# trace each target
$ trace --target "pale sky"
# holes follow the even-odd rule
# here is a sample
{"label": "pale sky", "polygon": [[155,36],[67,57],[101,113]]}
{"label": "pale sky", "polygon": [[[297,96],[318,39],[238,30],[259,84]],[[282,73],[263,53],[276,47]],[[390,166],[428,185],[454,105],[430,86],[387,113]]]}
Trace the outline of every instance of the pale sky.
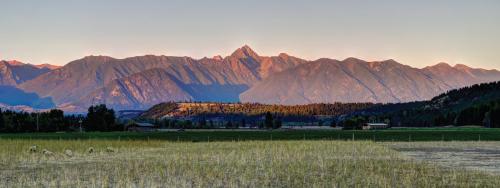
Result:
{"label": "pale sky", "polygon": [[367,60],[378,60],[393,59],[416,68],[443,62],[454,64],[461,63],[476,67],[500,69],[500,0],[419,0],[389,0],[341,1],[327,0],[323,1],[289,0],[109,0],[0,0],[0,59],[10,60],[14,59],[33,64],[48,63],[62,65],[87,55],[106,55],[121,58],[146,54],[201,57],[219,55],[225,56],[246,43],[261,55],[276,55],[282,52],[310,60],[324,57],[342,60],[347,57],[355,57]]}

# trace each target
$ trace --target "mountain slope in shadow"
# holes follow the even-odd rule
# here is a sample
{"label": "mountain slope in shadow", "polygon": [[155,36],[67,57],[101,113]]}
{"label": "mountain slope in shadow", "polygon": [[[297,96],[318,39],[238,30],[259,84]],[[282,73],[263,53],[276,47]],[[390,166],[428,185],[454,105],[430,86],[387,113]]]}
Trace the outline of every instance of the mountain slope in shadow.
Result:
{"label": "mountain slope in shadow", "polygon": [[28,93],[24,92],[24,91],[12,86],[0,86],[0,103],[1,103],[12,106],[23,105],[28,106],[39,109],[44,109],[53,108],[56,106],[55,105],[50,97],[41,98],[35,93]]}

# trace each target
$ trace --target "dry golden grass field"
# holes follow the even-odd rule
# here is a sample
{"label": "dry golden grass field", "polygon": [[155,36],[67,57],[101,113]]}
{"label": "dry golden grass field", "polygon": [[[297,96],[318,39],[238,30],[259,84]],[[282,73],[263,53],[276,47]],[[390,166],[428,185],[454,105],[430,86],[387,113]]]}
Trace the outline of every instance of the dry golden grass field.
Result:
{"label": "dry golden grass field", "polygon": [[[486,171],[442,165],[426,160],[419,160],[397,150],[405,147],[404,143],[377,143],[370,141],[255,141],[233,142],[182,142],[160,141],[52,140],[40,140],[2,139],[0,143],[0,186],[7,187],[497,187],[500,183],[500,175]],[[419,145],[412,145],[413,149]]]}

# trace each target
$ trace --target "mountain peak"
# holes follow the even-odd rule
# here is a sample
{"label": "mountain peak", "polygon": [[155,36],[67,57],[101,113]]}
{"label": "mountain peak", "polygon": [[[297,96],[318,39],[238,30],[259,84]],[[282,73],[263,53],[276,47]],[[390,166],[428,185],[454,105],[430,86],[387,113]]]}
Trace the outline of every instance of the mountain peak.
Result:
{"label": "mountain peak", "polygon": [[35,65],[36,67],[41,68],[46,68],[50,70],[54,70],[59,68],[62,66],[53,65],[45,63],[46,64]]}
{"label": "mountain peak", "polygon": [[400,63],[396,61],[397,60],[392,59],[388,59],[381,62],[390,63]]}
{"label": "mountain peak", "polygon": [[286,53],[281,53],[277,56],[285,59],[290,57],[291,56]]}
{"label": "mountain peak", "polygon": [[80,60],[89,61],[101,62],[105,62],[115,59],[113,58],[108,56],[98,55],[97,56],[93,55],[88,55],[90,56],[86,56]]}
{"label": "mountain peak", "polygon": [[223,60],[222,56],[218,55],[215,56],[211,59],[213,59],[217,61],[222,61]]}
{"label": "mountain peak", "polygon": [[468,66],[463,64],[456,64],[454,67],[454,68],[459,69],[465,70],[470,69],[472,68]]}
{"label": "mountain peak", "polygon": [[440,67],[451,67],[451,65],[445,62],[440,62],[437,64],[433,66]]}
{"label": "mountain peak", "polygon": [[441,62],[437,63],[437,64],[425,67],[424,69],[434,69],[432,68],[437,69],[435,68],[444,69],[448,69],[453,68],[452,66],[445,62]]}
{"label": "mountain peak", "polygon": [[242,46],[241,49],[248,50],[252,50],[250,46],[246,44]]}
{"label": "mountain peak", "polygon": [[245,46],[239,48],[233,52],[231,56],[233,57],[240,58],[246,58],[250,57],[256,59],[258,59],[259,55],[254,51],[247,45],[243,45]]}
{"label": "mountain peak", "polygon": [[341,62],[366,62],[364,60],[353,57],[349,57],[345,59]]}
{"label": "mountain peak", "polygon": [[12,61],[8,61],[6,62],[10,65],[17,66],[23,65],[25,64],[21,62],[16,60],[10,60]]}

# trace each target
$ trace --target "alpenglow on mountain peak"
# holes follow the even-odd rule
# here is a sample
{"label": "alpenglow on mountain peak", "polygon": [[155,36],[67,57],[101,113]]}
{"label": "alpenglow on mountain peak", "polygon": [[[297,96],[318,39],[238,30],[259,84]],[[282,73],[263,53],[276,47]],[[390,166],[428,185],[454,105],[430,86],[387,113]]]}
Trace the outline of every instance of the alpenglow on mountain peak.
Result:
{"label": "alpenglow on mountain peak", "polygon": [[259,56],[250,46],[246,45],[245,45],[235,50],[231,55],[232,57],[241,58],[248,58],[246,57],[258,58]]}
{"label": "alpenglow on mountain peak", "polygon": [[[224,58],[220,56],[199,59],[183,56],[160,56],[150,55],[130,57],[121,59],[105,56],[88,56],[71,62],[60,68],[32,74],[25,74],[33,70],[7,65],[7,63],[0,64],[0,83],[8,84],[29,93],[35,93],[42,98],[48,98],[61,108],[85,110],[90,104],[103,103],[115,109],[144,109],[161,102],[190,100],[195,101],[250,102],[277,104],[294,104],[352,102],[373,102],[378,103],[415,101],[429,99],[445,91],[474,84],[500,80],[500,71],[466,68],[462,66],[432,66],[419,69],[399,63],[394,60],[368,61],[352,57],[341,61],[325,58],[309,61],[283,53],[272,56],[260,56],[246,44]],[[21,79],[14,79],[20,75],[26,75]]]}

